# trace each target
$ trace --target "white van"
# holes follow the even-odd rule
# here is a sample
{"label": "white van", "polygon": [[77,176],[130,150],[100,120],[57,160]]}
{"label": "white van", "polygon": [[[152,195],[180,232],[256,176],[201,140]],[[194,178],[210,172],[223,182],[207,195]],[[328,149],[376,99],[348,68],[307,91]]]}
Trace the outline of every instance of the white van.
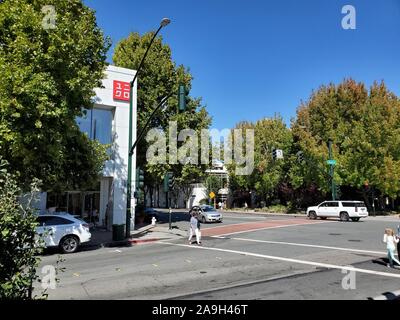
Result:
{"label": "white van", "polygon": [[330,218],[338,218],[342,221],[347,221],[351,220],[356,222],[360,220],[360,218],[365,218],[369,216],[368,211],[364,203],[360,201],[351,201],[348,200],[344,201],[326,201],[316,206],[311,207],[307,208],[307,216],[311,219],[315,219],[319,218],[323,219]]}

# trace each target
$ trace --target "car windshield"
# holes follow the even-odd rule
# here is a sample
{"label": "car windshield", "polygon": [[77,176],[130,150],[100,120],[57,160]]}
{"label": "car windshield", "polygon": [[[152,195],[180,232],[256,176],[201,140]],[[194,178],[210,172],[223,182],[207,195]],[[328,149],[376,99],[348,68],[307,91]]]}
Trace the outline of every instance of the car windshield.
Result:
{"label": "car windshield", "polygon": [[216,211],[215,208],[211,207],[203,207],[202,210],[206,212],[211,212]]}

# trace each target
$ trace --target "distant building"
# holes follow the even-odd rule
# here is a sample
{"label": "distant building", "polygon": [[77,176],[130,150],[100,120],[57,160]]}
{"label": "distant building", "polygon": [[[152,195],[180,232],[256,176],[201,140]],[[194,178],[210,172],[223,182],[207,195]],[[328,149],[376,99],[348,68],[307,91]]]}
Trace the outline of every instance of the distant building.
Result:
{"label": "distant building", "polygon": [[[209,199],[206,186],[203,183],[199,182],[191,185],[190,193],[186,195],[182,192],[178,192],[176,196],[171,196],[171,206],[174,208],[185,208],[190,209],[191,207],[199,205],[203,203],[207,203]],[[220,179],[220,188],[216,197],[215,201],[218,205],[219,201],[226,203],[228,198],[229,190],[229,177],[228,172],[222,161],[213,161],[212,169],[206,171],[207,174],[215,176]],[[158,207],[165,208],[167,205],[167,196],[161,185],[158,189],[153,190],[153,195],[146,194],[146,206],[153,207]]]}

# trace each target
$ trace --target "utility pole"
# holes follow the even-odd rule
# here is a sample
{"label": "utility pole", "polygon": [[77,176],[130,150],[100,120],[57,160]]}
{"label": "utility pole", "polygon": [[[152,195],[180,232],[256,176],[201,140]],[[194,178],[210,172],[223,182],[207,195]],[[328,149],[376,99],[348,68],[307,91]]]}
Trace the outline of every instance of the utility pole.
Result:
{"label": "utility pole", "polygon": [[171,23],[169,18],[163,18],[158,29],[154,34],[151,40],[141,61],[133,79],[130,83],[130,94],[129,117],[129,130],[128,151],[129,149],[128,158],[127,188],[126,218],[125,233],[126,238],[130,238],[132,211],[131,203],[132,191],[132,164],[133,152],[138,141],[138,139],[132,147],[133,133],[133,88],[136,80],[154,40],[162,28]]}
{"label": "utility pole", "polygon": [[172,209],[170,205],[169,208],[169,230],[172,230]]}
{"label": "utility pole", "polygon": [[333,142],[330,138],[328,142],[329,155],[329,159],[330,163],[329,164],[330,168],[329,173],[331,181],[331,185],[332,199],[334,202],[336,199],[336,187],[334,179],[334,165],[332,157],[332,146]]}

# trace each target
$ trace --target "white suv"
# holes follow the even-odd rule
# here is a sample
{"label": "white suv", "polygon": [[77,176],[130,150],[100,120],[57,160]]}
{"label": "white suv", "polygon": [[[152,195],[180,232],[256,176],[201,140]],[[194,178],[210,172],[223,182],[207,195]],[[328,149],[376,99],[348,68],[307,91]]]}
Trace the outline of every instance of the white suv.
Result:
{"label": "white suv", "polygon": [[316,206],[307,208],[307,216],[311,219],[317,219],[319,216],[321,219],[332,218],[338,218],[342,221],[347,221],[351,220],[356,222],[360,220],[360,218],[364,218],[368,217],[368,211],[364,203],[360,201],[326,201]]}
{"label": "white suv", "polygon": [[84,221],[76,218],[69,214],[56,214],[39,215],[37,219],[38,225],[36,228],[36,233],[43,236],[46,247],[59,247],[63,253],[72,253],[77,251],[80,244],[91,240],[91,234],[89,230],[89,225]]}

